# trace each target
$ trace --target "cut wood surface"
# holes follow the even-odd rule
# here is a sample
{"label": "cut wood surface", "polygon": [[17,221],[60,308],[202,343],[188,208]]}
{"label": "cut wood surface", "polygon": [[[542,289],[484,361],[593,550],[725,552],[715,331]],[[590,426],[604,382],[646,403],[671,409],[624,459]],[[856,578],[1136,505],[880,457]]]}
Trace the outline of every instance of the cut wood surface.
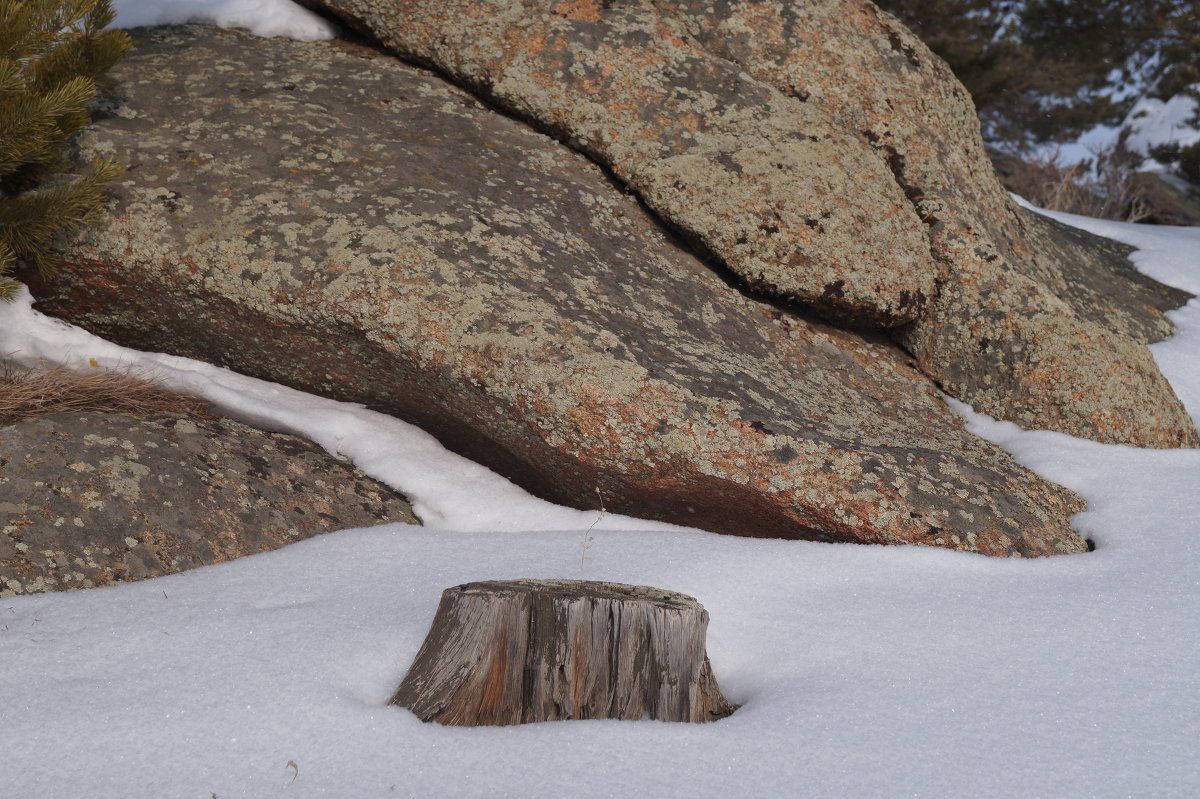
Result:
{"label": "cut wood surface", "polygon": [[704,649],[708,614],[692,596],[650,587],[586,581],[521,579],[470,583],[445,590],[430,630],[408,673],[390,702],[410,710],[423,720],[458,726],[505,725],[543,721],[594,718],[699,722],[716,721],[737,709],[721,695]]}

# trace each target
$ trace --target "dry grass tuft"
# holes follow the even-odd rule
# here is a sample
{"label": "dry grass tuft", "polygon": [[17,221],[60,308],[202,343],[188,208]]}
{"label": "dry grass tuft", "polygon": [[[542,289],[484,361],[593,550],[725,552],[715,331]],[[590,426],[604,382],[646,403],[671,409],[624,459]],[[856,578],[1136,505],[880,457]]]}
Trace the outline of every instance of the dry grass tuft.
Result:
{"label": "dry grass tuft", "polygon": [[1130,222],[1141,222],[1152,214],[1143,185],[1135,179],[1134,159],[1121,151],[1099,154],[1096,172],[1089,171],[1087,163],[1063,166],[1056,154],[1050,157],[1029,159],[1026,163],[1029,172],[1025,177],[1029,184],[1026,199],[1040,208],[1098,218]]}
{"label": "dry grass tuft", "polygon": [[43,370],[22,370],[10,364],[0,363],[0,428],[21,421],[51,414],[75,412],[115,412],[139,415],[160,412],[184,413],[205,418],[217,418],[208,404],[198,399],[179,394],[120,370],[99,369],[83,373],[60,367]]}

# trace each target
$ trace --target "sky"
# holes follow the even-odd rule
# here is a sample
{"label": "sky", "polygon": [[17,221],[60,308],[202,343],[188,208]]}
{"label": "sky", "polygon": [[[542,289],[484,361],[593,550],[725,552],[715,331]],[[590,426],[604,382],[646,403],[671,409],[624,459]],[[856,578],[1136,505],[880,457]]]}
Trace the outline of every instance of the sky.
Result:
{"label": "sky", "polygon": [[[37,312],[27,293],[0,305],[0,352],[25,363],[128,367],[209,399],[231,416],[265,428],[304,435],[412,498],[425,526],[389,525],[330,533],[274,552],[152,580],[89,591],[0,598],[0,780],[8,797],[587,797],[628,796],[951,797],[1190,797],[1200,794],[1200,693],[1195,689],[1200,653],[1200,450],[1137,450],[996,422],[952,401],[973,432],[999,443],[1026,466],[1085,495],[1090,505],[1072,523],[1097,545],[1092,553],[1032,560],[1002,559],[938,549],[744,539],[549,504],[443,448],[427,434],[394,418],[172,356],[128,350]],[[713,725],[588,721],[473,729],[439,727],[386,704],[425,636],[442,590],[471,580],[558,577],[651,585],[695,596],[711,614],[707,649],[721,689],[742,709]],[[1200,228],[1146,227],[1056,214],[1058,219],[1138,246],[1137,268],[1169,284],[1200,293]],[[1171,313],[1180,332],[1151,351],[1195,419],[1200,417],[1200,302]]]}

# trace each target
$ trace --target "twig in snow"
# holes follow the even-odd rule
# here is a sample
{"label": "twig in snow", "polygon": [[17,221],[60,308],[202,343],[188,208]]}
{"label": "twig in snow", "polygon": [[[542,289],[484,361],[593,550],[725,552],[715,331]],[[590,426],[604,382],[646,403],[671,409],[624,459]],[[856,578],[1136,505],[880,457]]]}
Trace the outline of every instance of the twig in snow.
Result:
{"label": "twig in snow", "polygon": [[594,529],[606,515],[606,510],[602,494],[598,486],[595,488],[600,504],[600,512],[585,532],[581,544],[581,550],[580,571],[583,572],[585,562],[592,560],[587,555],[594,540],[592,533]]}

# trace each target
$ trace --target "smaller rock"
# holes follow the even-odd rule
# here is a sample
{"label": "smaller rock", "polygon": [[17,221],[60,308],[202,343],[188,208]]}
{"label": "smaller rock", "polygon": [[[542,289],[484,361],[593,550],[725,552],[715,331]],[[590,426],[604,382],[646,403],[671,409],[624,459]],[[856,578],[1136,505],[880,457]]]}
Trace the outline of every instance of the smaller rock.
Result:
{"label": "smaller rock", "polygon": [[97,412],[47,415],[0,429],[0,596],[93,587],[158,576],[275,549],[299,540],[334,530],[393,522],[419,524],[407,499],[305,440],[288,435],[267,433],[227,419],[207,419],[179,413],[156,413],[141,418],[124,414]]}
{"label": "smaller rock", "polygon": [[1131,177],[1132,192],[1140,204],[1139,212],[1143,223],[1182,226],[1200,226],[1200,194],[1181,178],[1154,172],[1138,172]]}

